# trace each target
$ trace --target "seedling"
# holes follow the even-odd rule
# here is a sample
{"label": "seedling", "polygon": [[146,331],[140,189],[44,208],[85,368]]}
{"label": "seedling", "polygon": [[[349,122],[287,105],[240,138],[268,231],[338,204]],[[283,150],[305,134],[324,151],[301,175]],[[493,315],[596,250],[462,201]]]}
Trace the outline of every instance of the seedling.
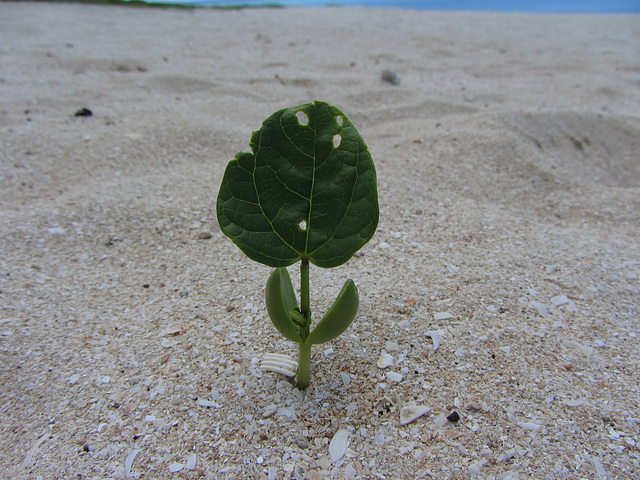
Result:
{"label": "seedling", "polygon": [[[250,259],[275,268],[267,282],[265,292],[267,311],[274,326],[286,338],[299,344],[298,388],[303,390],[309,385],[311,347],[334,339],[346,330],[355,318],[359,303],[358,291],[353,281],[348,279],[331,307],[313,329],[310,305],[309,280],[310,263],[325,269],[342,265],[370,240],[377,227],[379,215],[375,167],[363,138],[339,108],[317,101],[277,111],[266,119],[259,130],[253,132],[250,144],[252,153],[239,152],[227,166],[217,200],[217,217],[222,230]],[[298,302],[286,267],[300,261],[300,302]]]}

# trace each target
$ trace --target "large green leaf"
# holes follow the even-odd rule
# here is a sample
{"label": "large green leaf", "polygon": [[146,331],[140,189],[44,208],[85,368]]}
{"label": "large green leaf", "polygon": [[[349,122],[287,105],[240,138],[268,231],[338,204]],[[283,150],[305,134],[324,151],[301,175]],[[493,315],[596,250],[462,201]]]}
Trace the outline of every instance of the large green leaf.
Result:
{"label": "large green leaf", "polygon": [[375,168],[365,142],[352,124],[338,108],[323,102],[316,102],[280,110],[267,118],[260,129],[254,132],[251,138],[251,153],[240,152],[227,166],[217,200],[217,216],[222,230],[251,259],[273,267],[285,267],[303,258],[320,267],[334,267],[344,263],[371,238],[376,229],[379,217]]}

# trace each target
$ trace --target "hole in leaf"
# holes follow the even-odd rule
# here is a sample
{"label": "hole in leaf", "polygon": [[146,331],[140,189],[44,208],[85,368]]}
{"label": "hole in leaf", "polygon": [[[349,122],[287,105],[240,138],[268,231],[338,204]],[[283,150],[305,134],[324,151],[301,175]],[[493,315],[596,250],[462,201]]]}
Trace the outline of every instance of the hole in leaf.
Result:
{"label": "hole in leaf", "polygon": [[308,125],[309,118],[308,118],[307,114],[303,111],[297,111],[296,114],[299,124],[304,126]]}
{"label": "hole in leaf", "polygon": [[342,125],[343,123],[343,117],[339,115],[336,118],[336,123],[337,121],[338,125]]}
{"label": "hole in leaf", "polygon": [[302,231],[306,231],[307,227],[307,224],[305,220],[301,220],[298,226],[299,226],[300,230]]}
{"label": "hole in leaf", "polygon": [[341,141],[341,136],[339,135],[335,135],[333,138],[333,142],[334,148],[336,148],[340,145]]}

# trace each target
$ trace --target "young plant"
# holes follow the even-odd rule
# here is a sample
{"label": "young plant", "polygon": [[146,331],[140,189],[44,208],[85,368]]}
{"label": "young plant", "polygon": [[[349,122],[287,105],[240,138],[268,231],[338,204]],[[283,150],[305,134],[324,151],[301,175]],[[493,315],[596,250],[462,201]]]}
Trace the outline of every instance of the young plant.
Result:
{"label": "young plant", "polygon": [[[326,103],[317,101],[277,111],[266,119],[259,130],[253,132],[250,144],[252,153],[239,152],[227,166],[217,200],[217,217],[222,230],[250,259],[275,268],[267,282],[265,292],[268,314],[276,329],[286,338],[299,344],[298,388],[302,390],[309,386],[311,346],[332,340],[346,330],[356,316],[359,300],[357,288],[352,280],[348,279],[331,307],[312,330],[309,283],[310,264],[325,268],[337,267],[347,261],[371,239],[377,227],[379,215],[375,167],[363,138],[339,109]],[[286,267],[300,261],[300,304],[297,299]]]}

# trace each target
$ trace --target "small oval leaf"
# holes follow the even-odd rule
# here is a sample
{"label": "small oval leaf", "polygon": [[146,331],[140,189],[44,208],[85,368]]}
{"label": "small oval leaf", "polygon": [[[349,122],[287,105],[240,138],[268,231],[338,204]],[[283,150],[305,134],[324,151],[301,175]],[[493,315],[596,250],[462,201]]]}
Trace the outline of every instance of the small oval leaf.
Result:
{"label": "small oval leaf", "polygon": [[277,268],[271,274],[267,282],[265,290],[266,307],[270,318],[277,330],[286,338],[297,343],[301,343],[300,331],[300,327],[295,324],[289,312],[293,310],[297,310],[298,306],[290,277],[286,268]]}
{"label": "small oval leaf", "polygon": [[319,344],[327,342],[335,338],[344,332],[350,325],[356,316],[359,304],[359,297],[357,288],[352,280],[348,279],[345,283],[338,296],[332,306],[318,323],[307,339],[305,343],[314,344]]}
{"label": "small oval leaf", "polygon": [[217,217],[222,230],[251,259],[273,267],[286,267],[303,258],[318,266],[327,268],[343,264],[371,238],[377,227],[379,215],[375,167],[364,140],[348,119],[338,108],[323,102],[315,102],[280,110],[267,118],[260,129],[254,132],[251,138],[251,153],[240,152],[227,166],[217,200]]}

